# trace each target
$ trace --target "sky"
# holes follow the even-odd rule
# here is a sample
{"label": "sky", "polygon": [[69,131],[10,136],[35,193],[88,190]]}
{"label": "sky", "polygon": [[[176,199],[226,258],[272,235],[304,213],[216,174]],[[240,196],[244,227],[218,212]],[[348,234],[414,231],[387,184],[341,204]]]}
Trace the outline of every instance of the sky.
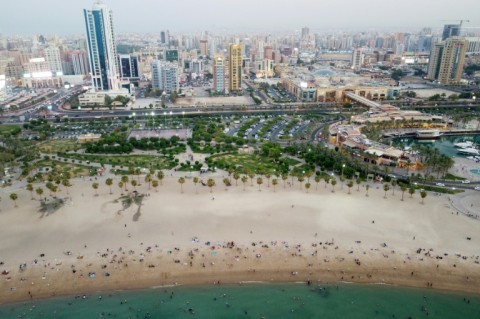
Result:
{"label": "sky", "polygon": [[[272,33],[299,30],[304,26],[308,26],[312,32],[330,31],[334,30],[353,31],[385,30],[394,31],[415,31],[424,27],[441,28],[443,24],[454,23],[460,19],[471,20],[463,26],[480,27],[480,2],[476,0],[345,0],[297,0],[291,1],[271,0],[114,0],[102,0],[114,11],[114,22],[117,33],[134,32],[156,32],[167,29],[172,33],[195,32],[206,30],[231,33],[252,32],[256,31]],[[28,35],[32,34],[57,35],[84,34],[83,8],[91,8],[94,0],[3,0],[1,6],[0,33],[7,35]]]}

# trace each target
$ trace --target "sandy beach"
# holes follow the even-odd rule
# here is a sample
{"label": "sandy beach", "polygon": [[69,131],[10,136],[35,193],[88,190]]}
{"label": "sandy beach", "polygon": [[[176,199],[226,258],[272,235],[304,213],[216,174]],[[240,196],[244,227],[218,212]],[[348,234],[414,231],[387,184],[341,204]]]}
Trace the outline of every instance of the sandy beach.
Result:
{"label": "sandy beach", "polygon": [[385,200],[381,184],[374,184],[366,197],[365,187],[353,187],[350,195],[346,186],[337,185],[334,194],[330,185],[313,185],[308,193],[297,184],[284,188],[281,181],[275,190],[265,180],[260,191],[248,181],[245,192],[241,183],[225,188],[218,176],[212,194],[207,186],[198,185],[198,194],[191,179],[187,179],[182,194],[176,177],[166,177],[157,192],[144,183],[136,188],[140,194],[146,194],[140,207],[133,205],[123,211],[116,177],[111,195],[101,176],[97,197],[89,180],[73,180],[68,196],[63,188],[56,197],[66,198],[66,205],[51,214],[41,213],[38,199],[31,200],[28,191],[19,191],[18,207],[9,199],[7,190],[3,188],[0,216],[0,303],[42,298],[57,295],[82,295],[90,292],[143,288],[165,285],[210,284],[237,283],[251,281],[289,281],[378,283],[449,290],[480,294],[480,222],[457,213],[447,195],[436,196],[429,194],[422,205],[418,193],[411,198],[406,192],[402,201],[398,187],[394,196],[390,190]]}

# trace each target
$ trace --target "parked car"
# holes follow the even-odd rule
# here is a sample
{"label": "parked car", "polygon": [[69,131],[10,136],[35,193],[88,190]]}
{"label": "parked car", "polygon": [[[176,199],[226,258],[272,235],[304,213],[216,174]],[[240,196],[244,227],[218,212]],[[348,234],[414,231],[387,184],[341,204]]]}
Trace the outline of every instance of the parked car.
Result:
{"label": "parked car", "polygon": [[443,183],[437,183],[434,185],[441,187],[445,187],[445,184]]}
{"label": "parked car", "polygon": [[470,184],[470,181],[468,180],[462,180],[461,183],[466,184]]}

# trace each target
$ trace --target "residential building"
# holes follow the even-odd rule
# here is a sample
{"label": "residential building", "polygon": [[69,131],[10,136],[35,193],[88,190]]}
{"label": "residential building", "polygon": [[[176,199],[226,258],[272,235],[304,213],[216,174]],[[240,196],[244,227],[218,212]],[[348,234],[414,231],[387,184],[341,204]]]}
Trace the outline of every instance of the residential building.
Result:
{"label": "residential building", "polygon": [[225,77],[225,60],[223,56],[221,55],[217,55],[214,57],[213,64],[213,91],[215,92],[219,92],[224,93],[226,88]]}
{"label": "residential building", "polygon": [[76,75],[87,75],[89,72],[87,58],[86,52],[84,51],[75,51],[70,54],[70,56],[73,67],[73,74]]}
{"label": "residential building", "polygon": [[117,55],[115,33],[113,22],[112,11],[104,4],[99,1],[93,5],[91,10],[84,9],[84,13],[87,37],[87,44],[90,70],[92,78],[92,85],[98,90],[114,90],[119,88],[119,69]]}
{"label": "residential building", "polygon": [[455,37],[460,36],[461,28],[462,25],[460,24],[445,24],[444,27],[442,35],[442,41],[443,41],[451,37]]}
{"label": "residential building", "polygon": [[459,83],[461,79],[468,43],[466,39],[459,37],[452,37],[443,42],[436,43],[432,49],[428,68],[427,79],[436,80],[441,84],[447,85]]}
{"label": "residential building", "polygon": [[46,48],[45,48],[44,52],[46,61],[47,62],[49,66],[51,71],[56,74],[63,74],[62,62],[59,48],[55,46],[50,46]]}
{"label": "residential building", "polygon": [[242,48],[240,44],[230,44],[229,49],[229,92],[238,92],[242,90]]}
{"label": "residential building", "polygon": [[179,88],[179,80],[178,67],[176,64],[157,60],[153,60],[151,64],[151,69],[152,85],[154,89],[159,89],[169,94],[173,92],[177,92]]}
{"label": "residential building", "polygon": [[356,48],[353,50],[352,59],[352,66],[351,68],[356,72],[360,71],[361,68],[364,62],[364,56],[363,49],[361,48]]}
{"label": "residential building", "polygon": [[200,40],[200,55],[205,57],[206,55],[207,57],[208,51],[208,41],[206,40]]}
{"label": "residential building", "polygon": [[119,55],[120,74],[120,78],[123,79],[139,78],[139,61],[138,56],[137,56],[126,54]]}

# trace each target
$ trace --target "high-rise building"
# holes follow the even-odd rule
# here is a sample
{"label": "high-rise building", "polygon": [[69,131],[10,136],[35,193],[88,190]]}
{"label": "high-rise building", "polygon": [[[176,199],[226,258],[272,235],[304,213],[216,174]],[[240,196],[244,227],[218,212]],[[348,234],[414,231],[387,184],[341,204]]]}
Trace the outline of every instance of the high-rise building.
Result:
{"label": "high-rise building", "polygon": [[447,85],[452,84],[459,83],[462,75],[465,57],[468,45],[468,41],[463,38],[457,37],[452,37],[443,42],[436,43],[432,49],[428,68],[427,79],[436,80],[441,84]]}
{"label": "high-rise building", "polygon": [[139,78],[139,71],[138,64],[139,66],[138,56],[131,55],[127,54],[120,54],[119,57],[120,71],[120,75],[121,79]]}
{"label": "high-rise building", "polygon": [[353,50],[352,59],[352,65],[351,67],[354,71],[359,72],[364,62],[364,56],[363,49],[361,48],[356,48]]}
{"label": "high-rise building", "polygon": [[274,60],[273,59],[273,50],[271,46],[265,46],[264,51],[264,59]]}
{"label": "high-rise building", "polygon": [[178,67],[176,64],[162,61],[158,60],[154,60],[151,64],[152,87],[156,89],[160,89],[169,94],[179,89],[179,84]]}
{"label": "high-rise building", "polygon": [[88,64],[85,51],[75,51],[71,53],[70,57],[72,62],[73,68],[73,74],[76,75],[86,75],[89,73]]}
{"label": "high-rise building", "polygon": [[223,56],[221,55],[217,55],[214,57],[213,64],[213,91],[216,92],[220,92],[224,93],[226,88],[225,81],[225,60]]}
{"label": "high-rise building", "polygon": [[89,63],[93,86],[98,90],[114,90],[119,88],[119,71],[116,46],[115,34],[113,22],[112,11],[104,4],[99,0],[93,6],[91,10],[84,9],[84,15],[86,27],[87,37]]}
{"label": "high-rise building", "polygon": [[307,39],[309,36],[309,31],[310,31],[308,27],[303,27],[301,31],[301,35],[302,39]]}
{"label": "high-rise building", "polygon": [[49,66],[51,71],[56,74],[59,73],[63,73],[62,62],[59,48],[55,46],[50,46],[46,48],[45,48],[44,52],[46,61],[47,62]]}
{"label": "high-rise building", "polygon": [[208,41],[206,40],[200,40],[200,55],[203,56],[207,56],[208,50]]}
{"label": "high-rise building", "polygon": [[229,49],[229,92],[237,92],[241,91],[242,87],[242,49],[240,44],[230,44]]}
{"label": "high-rise building", "polygon": [[442,35],[442,41],[443,41],[451,37],[460,36],[461,28],[461,24],[445,24],[444,27]]}

